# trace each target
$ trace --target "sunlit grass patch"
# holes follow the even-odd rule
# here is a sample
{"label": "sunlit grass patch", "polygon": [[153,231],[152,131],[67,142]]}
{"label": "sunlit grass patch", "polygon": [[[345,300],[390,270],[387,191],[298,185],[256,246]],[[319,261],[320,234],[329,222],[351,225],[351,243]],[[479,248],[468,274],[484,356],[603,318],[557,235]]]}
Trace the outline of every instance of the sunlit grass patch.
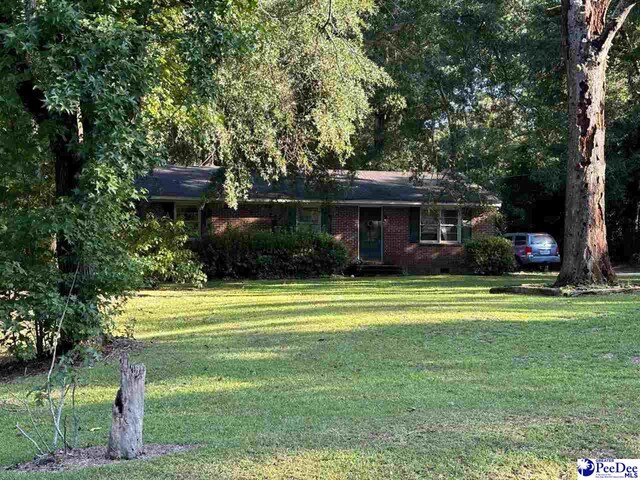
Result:
{"label": "sunlit grass patch", "polygon": [[[631,458],[639,456],[637,401],[640,393],[640,342],[638,297],[620,295],[590,298],[519,297],[487,294],[491,286],[528,282],[549,282],[550,275],[493,278],[452,276],[278,281],[215,282],[202,290],[164,288],[140,292],[129,304],[121,322],[134,320],[137,336],[146,347],[135,359],[148,367],[145,439],[151,443],[201,444],[201,449],[165,458],[60,475],[54,478],[128,479],[197,478],[261,479],[442,478],[573,478],[575,458],[603,455]],[[85,426],[81,438],[84,445],[105,444],[111,405],[118,384],[117,366],[111,363],[86,372],[79,410]],[[29,377],[15,383],[0,385],[0,465],[24,461],[32,455],[26,443],[14,434],[15,421],[28,419],[7,402],[12,392],[21,395],[42,378]]]}

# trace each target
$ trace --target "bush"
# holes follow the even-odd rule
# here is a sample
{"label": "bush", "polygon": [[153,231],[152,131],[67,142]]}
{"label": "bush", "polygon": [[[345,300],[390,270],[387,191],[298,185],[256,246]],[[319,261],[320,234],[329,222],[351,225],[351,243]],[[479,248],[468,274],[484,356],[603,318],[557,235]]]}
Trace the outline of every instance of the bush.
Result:
{"label": "bush", "polygon": [[243,232],[231,230],[221,235],[208,236],[192,242],[192,247],[204,265],[204,270],[209,278],[258,278],[263,279],[303,277],[314,277],[342,273],[348,262],[348,252],[344,245],[326,233],[288,232]]}
{"label": "bush", "polygon": [[132,249],[142,263],[144,281],[147,286],[154,286],[162,282],[189,284],[200,286],[206,281],[206,277],[199,262],[194,254],[186,245],[188,238],[183,221],[174,221],[166,217],[158,218],[150,216],[143,220],[135,232],[132,239]]}
{"label": "bush", "polygon": [[487,237],[467,242],[464,247],[467,264],[473,273],[484,275],[502,275],[508,272],[514,271],[516,267],[515,258],[511,242],[501,237]]}

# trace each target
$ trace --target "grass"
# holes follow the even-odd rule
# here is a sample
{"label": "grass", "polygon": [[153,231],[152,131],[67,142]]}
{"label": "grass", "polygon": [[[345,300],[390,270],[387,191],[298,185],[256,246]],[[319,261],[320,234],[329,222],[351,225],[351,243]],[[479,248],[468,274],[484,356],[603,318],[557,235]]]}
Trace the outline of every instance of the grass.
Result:
{"label": "grass", "polygon": [[[136,336],[147,344],[135,359],[148,367],[145,440],[150,443],[200,444],[201,448],[188,453],[49,476],[58,479],[350,479],[380,478],[511,479],[575,478],[575,459],[585,457],[640,458],[640,418],[638,414],[640,359],[639,297],[630,295],[576,298],[529,297],[487,294],[492,285],[550,281],[544,274],[502,279],[450,276],[263,282],[219,283],[201,291],[165,290],[141,292],[129,305],[123,320],[137,319]],[[110,406],[117,388],[117,365],[101,365],[87,372],[81,394],[82,444],[105,445],[110,422]],[[10,400],[10,392],[22,395],[43,377],[27,377],[10,384],[0,384],[0,466],[25,461],[34,456],[27,443],[14,432],[15,420],[25,423],[26,417]],[[21,474],[0,471],[0,478],[26,478]]]}

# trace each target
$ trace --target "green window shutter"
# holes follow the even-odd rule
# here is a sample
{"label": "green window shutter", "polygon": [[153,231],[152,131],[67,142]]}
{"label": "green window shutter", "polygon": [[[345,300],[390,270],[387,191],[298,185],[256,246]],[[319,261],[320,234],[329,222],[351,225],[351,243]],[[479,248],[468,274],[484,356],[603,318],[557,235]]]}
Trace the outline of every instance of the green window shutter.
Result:
{"label": "green window shutter", "polygon": [[466,243],[472,239],[472,229],[470,225],[465,225],[463,224],[462,228],[461,237],[462,243]]}
{"label": "green window shutter", "polygon": [[419,243],[420,239],[420,207],[409,207],[409,243]]}
{"label": "green window shutter", "polygon": [[293,205],[289,205],[287,211],[287,226],[288,230],[292,231],[296,231],[297,217],[297,206]]}
{"label": "green window shutter", "polygon": [[329,213],[329,207],[322,207],[321,210],[321,230],[322,232],[331,233],[331,219]]}
{"label": "green window shutter", "polygon": [[472,239],[472,213],[470,209],[463,209],[462,212],[461,243],[466,243]]}

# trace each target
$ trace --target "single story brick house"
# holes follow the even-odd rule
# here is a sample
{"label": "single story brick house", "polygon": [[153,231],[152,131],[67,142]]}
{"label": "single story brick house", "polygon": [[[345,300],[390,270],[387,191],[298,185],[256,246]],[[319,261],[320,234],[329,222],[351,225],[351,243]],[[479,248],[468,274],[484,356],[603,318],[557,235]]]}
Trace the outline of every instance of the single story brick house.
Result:
{"label": "single story brick house", "polygon": [[501,203],[498,198],[477,186],[458,178],[453,184],[442,175],[426,174],[417,182],[409,173],[385,171],[333,171],[322,187],[302,181],[281,181],[271,184],[257,179],[248,197],[236,209],[228,208],[217,194],[223,173],[222,167],[159,167],[137,184],[148,191],[148,201],[140,207],[142,215],[151,212],[184,221],[194,236],[221,233],[228,229],[257,229],[275,231],[285,228],[327,232],[345,244],[353,262],[394,265],[412,273],[464,273],[463,243],[469,239],[496,233],[495,214]]}

